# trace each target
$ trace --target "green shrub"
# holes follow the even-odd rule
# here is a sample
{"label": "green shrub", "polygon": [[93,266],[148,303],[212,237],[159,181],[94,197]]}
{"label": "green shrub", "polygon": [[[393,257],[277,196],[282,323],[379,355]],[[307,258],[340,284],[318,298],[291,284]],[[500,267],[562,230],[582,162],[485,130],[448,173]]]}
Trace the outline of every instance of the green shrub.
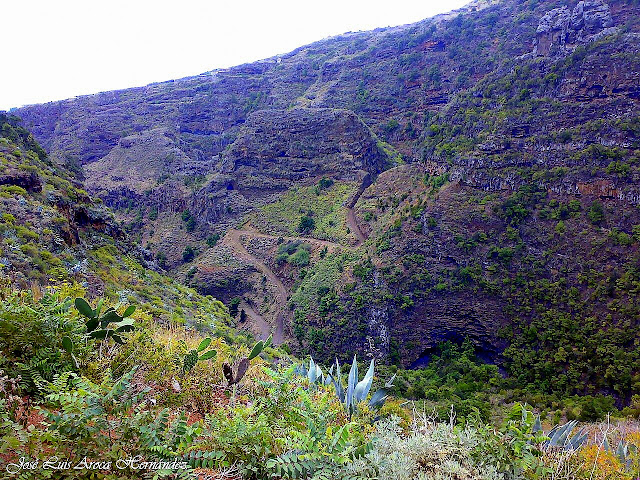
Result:
{"label": "green shrub", "polygon": [[288,258],[288,262],[298,267],[304,267],[310,264],[310,256],[309,251],[303,248],[300,248],[292,255]]}
{"label": "green shrub", "polygon": [[166,269],[168,265],[167,262],[167,257],[165,253],[159,250],[156,254],[156,259],[160,268],[165,269]]}
{"label": "green shrub", "polygon": [[3,223],[4,222],[8,224],[15,224],[16,219],[15,216],[9,213],[3,213],[2,216]]}
{"label": "green shrub", "polygon": [[192,232],[195,230],[197,223],[196,224],[196,219],[192,216],[190,211],[187,209],[181,213],[181,217],[183,221],[185,224],[185,228],[187,232]]}
{"label": "green shrub", "polygon": [[235,318],[238,314],[238,307],[242,300],[240,297],[235,297],[230,301],[229,306],[229,313],[232,318]]}
{"label": "green shrub", "polygon": [[311,217],[309,215],[305,215],[301,217],[298,227],[298,231],[304,234],[308,234],[315,229],[315,220]]}
{"label": "green shrub", "polygon": [[212,247],[214,247],[218,242],[220,238],[220,235],[218,234],[212,234],[214,235],[209,235],[206,240],[206,242],[207,246]]}
{"label": "green shrub", "polygon": [[602,203],[596,200],[591,205],[587,211],[587,216],[593,225],[598,225],[602,223],[605,217],[604,209]]}
{"label": "green shrub", "polygon": [[63,347],[63,338],[70,338],[78,346],[77,357],[83,360],[89,349],[82,341],[82,323],[71,310],[71,299],[61,299],[56,293],[47,294],[37,301],[33,299],[32,295],[10,291],[3,293],[4,298],[0,303],[0,336],[3,340],[0,353],[9,361],[7,371],[11,377],[21,377],[21,386],[24,393],[38,395],[46,381],[51,381],[58,374],[76,369],[73,358]]}
{"label": "green shrub", "polygon": [[196,255],[196,251],[191,245],[187,245],[184,249],[182,255],[183,261],[186,262],[190,262],[194,259]]}
{"label": "green shrub", "polygon": [[625,162],[621,161],[611,161],[605,169],[607,174],[614,174],[619,177],[625,177],[629,175],[631,168],[629,164]]}
{"label": "green shrub", "polygon": [[510,421],[500,432],[477,421],[471,421],[465,426],[456,426],[454,422],[435,422],[424,416],[418,415],[407,436],[400,426],[400,419],[395,417],[377,422],[372,451],[367,455],[343,466],[343,478],[373,478],[401,480],[418,479],[500,480],[525,478],[525,474],[535,475],[542,464],[539,458],[541,454],[540,445],[544,438],[538,433],[531,432],[535,420],[530,412],[520,415],[521,419]]}
{"label": "green shrub", "polygon": [[39,234],[31,230],[25,226],[20,225],[16,225],[15,227],[17,235],[21,238],[26,241],[35,241],[39,240]]}
{"label": "green shrub", "polygon": [[334,184],[334,180],[324,177],[318,182],[318,184],[317,185],[320,191],[321,190],[327,189],[329,188]]}

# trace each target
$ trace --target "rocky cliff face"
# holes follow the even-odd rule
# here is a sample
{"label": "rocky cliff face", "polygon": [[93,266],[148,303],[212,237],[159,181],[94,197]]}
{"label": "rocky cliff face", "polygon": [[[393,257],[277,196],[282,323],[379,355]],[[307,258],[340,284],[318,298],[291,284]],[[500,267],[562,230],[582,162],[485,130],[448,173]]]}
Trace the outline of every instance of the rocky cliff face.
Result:
{"label": "rocky cliff face", "polygon": [[[348,34],[311,44],[276,58],[180,80],[21,109],[19,113],[55,159],[82,162],[88,183],[155,252],[167,253],[167,267],[182,279],[196,278],[204,291],[249,296],[247,305],[281,315],[293,346],[326,358],[354,350],[408,366],[429,357],[432,348],[443,339],[472,338],[483,358],[509,366],[530,362],[534,377],[539,368],[556,368],[555,374],[566,375],[569,368],[550,354],[569,338],[576,356],[598,356],[582,341],[593,318],[614,351],[629,352],[634,377],[638,370],[638,345],[625,336],[637,328],[639,307],[633,290],[639,231],[640,86],[640,11],[634,1],[518,1],[476,2],[461,11],[401,27]],[[594,382],[602,367],[586,361],[584,370],[570,373],[572,381],[611,391],[621,386]],[[269,233],[282,230],[284,218],[296,223],[289,234],[309,238],[308,260],[294,242]],[[232,226],[245,232],[216,245],[204,240],[214,232],[223,236]],[[194,265],[182,262],[183,246],[194,245],[201,255]],[[297,227],[303,214],[315,219],[318,229]],[[266,247],[246,250],[257,239]],[[514,351],[526,352],[526,362]]]}
{"label": "rocky cliff face", "polygon": [[234,142],[223,156],[221,171],[234,177],[232,186],[240,190],[258,189],[267,190],[286,190],[298,182],[325,176],[343,180],[354,180],[361,171],[375,176],[391,163],[367,126],[352,112],[344,110],[320,109],[299,109],[287,110],[264,110],[251,114]]}
{"label": "rocky cliff face", "polygon": [[557,53],[565,53],[573,51],[578,45],[588,43],[616,32],[610,10],[609,5],[601,0],[580,1],[572,10],[565,6],[551,10],[542,17],[536,31],[536,42],[534,53],[541,56]]}
{"label": "rocky cliff face", "polygon": [[[181,147],[181,140],[167,128],[155,128],[121,138],[108,154],[87,164],[84,169],[89,189],[102,197],[107,205],[122,212],[134,206],[138,209],[176,215],[188,210],[194,219],[200,237],[212,232],[221,232],[244,214],[275,199],[282,193],[295,186],[311,184],[324,176],[346,181],[359,181],[367,175],[374,176],[393,162],[370,129],[352,112],[344,110],[296,108],[292,110],[263,110],[249,114],[233,143],[223,152],[208,159],[194,160]],[[161,245],[177,262],[183,246],[163,240]]]}

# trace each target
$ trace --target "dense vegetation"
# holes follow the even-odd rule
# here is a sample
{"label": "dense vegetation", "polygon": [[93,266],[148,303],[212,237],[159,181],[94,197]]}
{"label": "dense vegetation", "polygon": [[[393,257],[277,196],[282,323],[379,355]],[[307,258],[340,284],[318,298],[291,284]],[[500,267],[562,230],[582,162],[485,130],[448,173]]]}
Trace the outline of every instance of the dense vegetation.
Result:
{"label": "dense vegetation", "polygon": [[[143,473],[154,478],[214,473],[252,479],[285,478],[425,478],[490,479],[551,478],[566,471],[573,478],[636,478],[639,466],[637,435],[625,438],[625,453],[600,449],[594,462],[594,446],[565,451],[561,444],[545,444],[554,434],[545,435],[531,412],[516,403],[497,430],[484,424],[481,410],[471,404],[464,417],[454,418],[456,409],[426,415],[420,407],[389,401],[377,412],[362,402],[345,409],[335,384],[343,381],[333,368],[322,372],[313,362],[302,372],[279,352],[259,342],[253,348],[216,336],[204,338],[193,330],[160,328],[146,312],[120,305],[96,307],[76,298],[74,307],[65,290],[49,289],[45,294],[2,289],[0,307],[0,329],[4,340],[0,365],[0,434],[5,472],[21,479],[34,473],[40,478],[140,478]],[[461,381],[457,393],[479,390],[473,383],[497,377],[490,367],[474,366],[467,349],[450,365],[457,348],[448,344],[429,370],[418,373],[431,387],[444,386],[437,378],[443,374]],[[346,398],[366,399],[374,375],[373,362],[362,382],[369,382],[367,387],[353,389],[360,376],[351,367]],[[108,329],[111,320],[123,323],[122,318],[130,318],[119,342],[109,335],[91,335],[93,318]],[[398,377],[399,391],[415,395],[424,383],[411,393],[406,387],[417,379],[404,371]],[[42,467],[52,451],[59,458],[54,467]],[[40,462],[33,472],[23,465],[36,459]],[[229,376],[232,363],[238,372]],[[609,443],[620,435],[611,432]]]}
{"label": "dense vegetation", "polygon": [[5,276],[18,286],[28,288],[33,284],[67,284],[93,295],[101,295],[114,302],[122,301],[135,302],[145,307],[158,320],[169,323],[215,324],[222,328],[230,322],[224,304],[210,297],[203,296],[153,269],[154,265],[147,252],[135,247],[122,230],[110,211],[99,200],[89,196],[76,179],[72,171],[50,159],[28,131],[21,126],[19,118],[2,114],[0,118],[0,159],[3,174],[0,189],[0,232],[2,236],[0,247],[0,268]]}
{"label": "dense vegetation", "polygon": [[[500,320],[501,328],[487,334],[501,339],[490,344],[484,339],[472,338],[485,355],[504,367],[520,388],[561,396],[606,394],[612,396],[619,407],[629,403],[640,381],[636,268],[640,219],[634,206],[619,207],[619,199],[633,188],[638,158],[638,120],[632,99],[610,95],[598,108],[610,114],[594,120],[593,112],[580,106],[586,99],[569,88],[585,69],[607,69],[608,52],[617,51],[616,58],[631,60],[631,70],[638,70],[624,38],[628,29],[638,29],[632,19],[615,35],[584,45],[564,57],[506,59],[501,49],[515,48],[516,42],[503,42],[494,54],[508,66],[494,70],[467,90],[461,89],[441,113],[428,112],[421,126],[413,116],[404,130],[396,119],[389,120],[379,133],[398,146],[416,137],[426,169],[399,167],[380,176],[365,201],[358,202],[360,217],[372,233],[365,254],[346,260],[346,254],[329,255],[301,272],[291,299],[294,333],[303,350],[328,359],[343,352],[346,345],[356,343],[365,352],[371,344],[391,361],[407,365],[421,356],[423,338],[430,333],[410,335],[407,331],[423,318],[439,314],[436,304],[461,303],[477,317],[484,302],[500,304],[493,313]],[[502,35],[535,36],[529,25],[556,4],[528,1],[517,20],[491,13],[460,18],[438,32],[419,37],[416,30],[399,34],[393,47],[400,51],[433,36],[446,43],[448,54],[434,60],[432,80],[453,57],[459,63],[472,62],[475,73],[485,68],[478,50],[456,48],[473,36],[494,37],[484,29]],[[364,116],[385,102],[370,91],[361,109]],[[387,344],[375,327],[381,315],[391,337]],[[401,57],[404,67],[422,61],[418,55]],[[416,83],[425,86],[424,71],[417,70]],[[475,49],[491,49],[487,44],[474,44]],[[265,208],[282,211],[277,202]],[[614,191],[598,190],[600,182]],[[371,88],[385,89],[370,79]],[[631,115],[616,115],[627,107]],[[551,134],[547,128],[550,123],[557,127]],[[463,338],[460,331],[449,335]]]}
{"label": "dense vegetation", "polygon": [[[500,365],[519,388],[561,397],[606,394],[621,408],[631,402],[640,378],[637,293],[639,140],[637,94],[638,2],[624,0],[584,4],[574,12],[589,11],[590,30],[580,23],[567,25],[563,34],[576,40],[544,52],[546,14],[559,7],[574,11],[577,1],[502,0],[474,6],[453,17],[431,19],[398,28],[346,34],[297,49],[274,62],[266,61],[114,95],[106,94],[20,110],[36,134],[74,172],[85,168],[88,180],[169,274],[220,298],[244,297],[263,317],[280,311],[285,295],[290,299],[284,313],[292,348],[328,362],[352,349],[407,368],[442,341],[470,339],[484,360]],[[241,226],[271,237],[303,237],[336,243],[323,253],[311,242],[293,252],[283,252],[273,238],[239,240],[278,274],[288,294],[273,295],[280,288],[242,254],[218,242],[229,229]],[[367,241],[356,240],[353,223],[359,224]],[[372,185],[360,193],[356,179]]]}

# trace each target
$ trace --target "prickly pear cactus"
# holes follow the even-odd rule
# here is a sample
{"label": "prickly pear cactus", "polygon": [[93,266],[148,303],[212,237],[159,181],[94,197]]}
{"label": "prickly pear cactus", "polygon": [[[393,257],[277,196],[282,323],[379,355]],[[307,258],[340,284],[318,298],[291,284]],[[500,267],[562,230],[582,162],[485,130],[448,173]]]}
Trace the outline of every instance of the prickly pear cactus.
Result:
{"label": "prickly pear cactus", "polygon": [[229,364],[225,362],[222,366],[223,370],[223,374],[229,385],[234,384],[234,377],[232,368]]}
{"label": "prickly pear cactus", "polygon": [[192,349],[189,353],[185,355],[183,363],[183,371],[186,372],[190,371],[196,364],[198,361],[198,353],[196,349]]}

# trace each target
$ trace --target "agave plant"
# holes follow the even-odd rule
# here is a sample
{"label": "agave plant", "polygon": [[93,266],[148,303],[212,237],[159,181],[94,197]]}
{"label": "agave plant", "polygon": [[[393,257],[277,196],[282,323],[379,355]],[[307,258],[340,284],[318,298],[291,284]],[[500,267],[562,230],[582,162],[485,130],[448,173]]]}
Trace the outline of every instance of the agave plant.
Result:
{"label": "agave plant", "polygon": [[333,379],[333,371],[334,367],[333,365],[326,375],[324,374],[320,366],[316,363],[314,361],[311,356],[308,369],[304,364],[296,365],[294,369],[294,373],[304,377],[308,378],[309,382],[313,384],[317,384],[330,385]]}
{"label": "agave plant", "polygon": [[[583,446],[586,441],[588,436],[584,428],[581,429],[571,437],[571,434],[579,423],[575,420],[572,420],[563,425],[556,425],[553,429],[544,435],[550,439],[543,443],[543,446],[559,448],[566,450],[577,450]],[[543,432],[539,415],[536,418],[532,431],[534,433]]]}
{"label": "agave plant", "polygon": [[617,447],[614,451],[611,447],[606,436],[605,435],[603,442],[603,446],[606,451],[611,454],[615,455],[628,470],[632,465],[633,461],[630,455],[637,455],[638,451],[637,447],[635,445],[626,443],[622,440],[620,440]]}
{"label": "agave plant", "polygon": [[[349,372],[346,390],[343,384],[340,365],[337,359],[326,375],[322,371],[321,367],[314,362],[311,357],[308,370],[304,364],[297,366],[294,371],[299,375],[307,377],[311,384],[334,385],[336,396],[343,405],[349,417],[355,412],[359,404],[367,399],[374,377],[374,360],[372,359],[366,374],[363,379],[359,381],[358,369],[356,356],[354,355],[352,364]],[[392,387],[395,375],[385,383],[384,388],[376,391],[369,400],[368,405],[372,408],[379,408],[384,404],[389,395],[386,389]]]}

